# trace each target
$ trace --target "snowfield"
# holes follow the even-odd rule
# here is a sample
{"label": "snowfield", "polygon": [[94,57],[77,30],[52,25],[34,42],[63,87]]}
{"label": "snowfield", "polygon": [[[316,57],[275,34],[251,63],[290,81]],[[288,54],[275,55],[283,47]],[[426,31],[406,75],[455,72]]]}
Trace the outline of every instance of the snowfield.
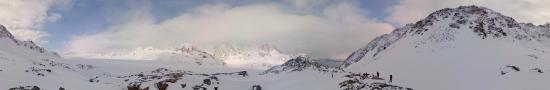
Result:
{"label": "snowfield", "polygon": [[397,29],[390,33],[381,36],[373,40],[364,47],[354,52],[343,62],[315,58],[304,55],[289,55],[280,53],[274,46],[266,45],[255,48],[236,48],[232,46],[225,46],[212,53],[187,44],[168,49],[148,48],[140,49],[128,54],[111,53],[99,56],[112,58],[119,57],[131,59],[140,58],[148,58],[152,60],[96,59],[74,58],[63,58],[56,54],[36,45],[29,41],[18,41],[2,26],[0,26],[0,89],[17,90],[415,90],[550,90],[550,86],[546,85],[550,82],[550,40],[550,24],[542,25],[535,25],[517,22],[513,19],[486,8],[475,6],[462,6],[457,8],[447,8],[434,12],[424,19]]}

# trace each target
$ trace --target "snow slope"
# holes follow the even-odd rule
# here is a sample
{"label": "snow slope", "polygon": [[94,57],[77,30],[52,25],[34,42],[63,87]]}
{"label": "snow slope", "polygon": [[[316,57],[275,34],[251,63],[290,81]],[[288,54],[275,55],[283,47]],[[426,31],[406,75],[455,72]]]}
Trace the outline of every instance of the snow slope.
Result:
{"label": "snow slope", "polygon": [[447,8],[434,12],[424,19],[413,24],[409,24],[390,33],[381,36],[373,40],[366,46],[358,50],[348,57],[341,67],[345,70],[353,72],[378,71],[395,76],[396,84],[403,84],[415,89],[426,90],[546,90],[550,89],[546,84],[550,82],[550,74],[546,73],[550,71],[550,49],[546,43],[548,39],[549,31],[548,25],[543,25],[537,26],[530,24],[519,23],[507,16],[483,7],[473,6],[463,6],[456,8]]}
{"label": "snow slope", "polygon": [[[63,63],[59,63],[52,60],[61,58],[55,53],[49,52],[30,41],[21,41],[15,40],[13,36],[4,28],[6,27],[0,25],[0,88],[5,89],[16,87],[36,86],[37,85],[42,86],[42,88],[49,88],[51,89],[56,88],[56,89],[63,85],[64,87],[79,88],[88,88],[94,85],[78,79],[84,79],[81,75],[75,72],[85,69],[86,68],[78,68],[78,66],[84,66],[83,64],[75,65],[68,65]],[[98,89],[102,89],[99,86]]]}

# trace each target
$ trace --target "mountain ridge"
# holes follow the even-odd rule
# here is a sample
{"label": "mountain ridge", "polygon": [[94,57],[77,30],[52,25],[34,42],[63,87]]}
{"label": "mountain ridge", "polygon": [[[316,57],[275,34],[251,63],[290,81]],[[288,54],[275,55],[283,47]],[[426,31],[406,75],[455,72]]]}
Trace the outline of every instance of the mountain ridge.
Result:
{"label": "mountain ridge", "polygon": [[[344,60],[346,61],[340,66],[344,68],[364,57],[369,52],[374,52],[374,57],[381,51],[386,49],[395,42],[403,38],[409,37],[422,36],[429,30],[434,30],[429,28],[437,28],[437,33],[442,35],[428,37],[432,40],[426,42],[445,42],[455,38],[451,36],[457,31],[466,28],[465,30],[472,30],[479,38],[484,39],[512,38],[516,40],[528,40],[526,41],[549,39],[550,32],[549,24],[536,26],[528,23],[519,23],[512,18],[507,16],[505,16],[488,8],[471,5],[472,6],[461,6],[457,8],[448,8],[442,9],[430,14],[425,18],[413,24],[408,24],[403,27],[396,29],[390,33],[379,36],[374,39],[365,46],[354,52]],[[434,23],[441,24],[448,24],[448,26],[440,25],[444,27],[433,27]],[[528,28],[536,28],[539,30],[533,30]],[[450,28],[443,28],[448,27]]]}
{"label": "mountain ridge", "polygon": [[546,25],[534,25],[527,23],[520,23],[509,17],[487,8],[476,6],[461,6],[457,8],[448,8],[439,10],[431,14],[425,18],[413,24],[408,24],[389,33],[376,38],[363,47],[352,53],[340,67],[346,71],[353,72],[378,72],[399,78],[399,84],[404,84],[411,88],[423,90],[425,89],[432,90],[514,90],[518,89],[539,90],[549,89],[542,83],[549,83],[548,72],[550,68],[549,54],[550,48],[547,44],[550,28]]}
{"label": "mountain ridge", "polygon": [[24,47],[37,52],[42,53],[48,54],[53,57],[57,58],[61,58],[61,57],[58,53],[54,52],[50,52],[43,47],[40,46],[32,41],[21,41],[16,39],[8,30],[4,25],[0,25],[0,39],[5,38],[3,39],[8,39],[9,41],[14,43],[18,46]]}

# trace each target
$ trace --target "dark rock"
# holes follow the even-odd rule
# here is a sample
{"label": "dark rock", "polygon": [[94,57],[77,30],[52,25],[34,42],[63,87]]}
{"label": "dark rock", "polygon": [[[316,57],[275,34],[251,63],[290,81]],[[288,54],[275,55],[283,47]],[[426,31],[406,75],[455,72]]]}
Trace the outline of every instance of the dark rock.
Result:
{"label": "dark rock", "polygon": [[203,84],[210,85],[212,84],[210,79],[204,79],[203,82]]}
{"label": "dark rock", "polygon": [[128,90],[149,90],[149,87],[146,87],[142,89],[140,88],[141,84],[137,83],[130,83],[127,87]]}
{"label": "dark rock", "polygon": [[185,84],[180,84],[182,88],[184,88],[188,85]]}
{"label": "dark rock", "polygon": [[156,88],[159,90],[166,90],[169,85],[165,82],[163,81],[155,83]]}
{"label": "dark rock", "polygon": [[253,85],[251,90],[262,90],[261,86],[259,85]]}

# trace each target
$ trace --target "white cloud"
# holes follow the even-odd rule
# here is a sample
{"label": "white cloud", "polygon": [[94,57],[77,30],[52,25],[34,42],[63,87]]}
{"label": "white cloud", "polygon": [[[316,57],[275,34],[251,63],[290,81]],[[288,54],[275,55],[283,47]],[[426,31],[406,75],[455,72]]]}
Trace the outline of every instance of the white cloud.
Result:
{"label": "white cloud", "polygon": [[6,26],[15,37],[20,40],[30,40],[41,43],[46,42],[41,38],[48,35],[45,31],[41,31],[42,27],[45,22],[51,22],[56,20],[62,17],[58,14],[54,13],[47,13],[53,6],[60,6],[60,8],[64,8],[71,2],[68,0],[0,0],[0,24]]}
{"label": "white cloud", "polygon": [[295,11],[304,12],[310,12],[315,11],[314,9],[318,8],[331,3],[332,2],[334,2],[334,0],[286,0],[293,8]]}
{"label": "white cloud", "polygon": [[205,4],[183,13],[173,18],[155,23],[154,17],[149,13],[147,8],[143,8],[136,10],[131,10],[121,16],[133,17],[110,27],[106,31],[93,34],[84,35],[76,37],[69,41],[66,46],[61,52],[70,57],[85,57],[91,54],[100,54],[106,52],[118,52],[135,48],[151,46],[162,48],[177,45],[183,43],[189,43],[196,44],[203,47],[210,47],[229,42],[241,44],[256,44],[271,43],[288,52],[301,52],[310,54],[320,57],[337,57],[342,58],[358,48],[364,46],[368,41],[377,36],[388,32],[393,29],[392,25],[374,20],[368,17],[354,4],[346,2],[341,2],[322,7],[318,11],[323,13],[296,13],[296,11],[290,11],[279,3],[260,3],[237,6],[233,6],[221,4]]}
{"label": "white cloud", "polygon": [[10,33],[12,33],[16,39],[20,40],[29,41],[37,42],[42,43],[47,43],[47,41],[46,40],[42,40],[41,38],[46,36],[49,34],[43,31],[34,30],[22,29],[13,29],[15,30],[10,30]]}
{"label": "white cloud", "polygon": [[457,7],[461,5],[474,5],[483,6],[492,9],[505,15],[510,16],[514,18],[520,22],[531,22],[537,24],[542,24],[546,23],[550,21],[550,4],[550,0],[400,0],[398,5],[395,5],[387,10],[392,14],[386,19],[389,21],[403,25],[409,23],[413,23],[425,17],[432,12],[440,9],[447,8],[453,8]]}

